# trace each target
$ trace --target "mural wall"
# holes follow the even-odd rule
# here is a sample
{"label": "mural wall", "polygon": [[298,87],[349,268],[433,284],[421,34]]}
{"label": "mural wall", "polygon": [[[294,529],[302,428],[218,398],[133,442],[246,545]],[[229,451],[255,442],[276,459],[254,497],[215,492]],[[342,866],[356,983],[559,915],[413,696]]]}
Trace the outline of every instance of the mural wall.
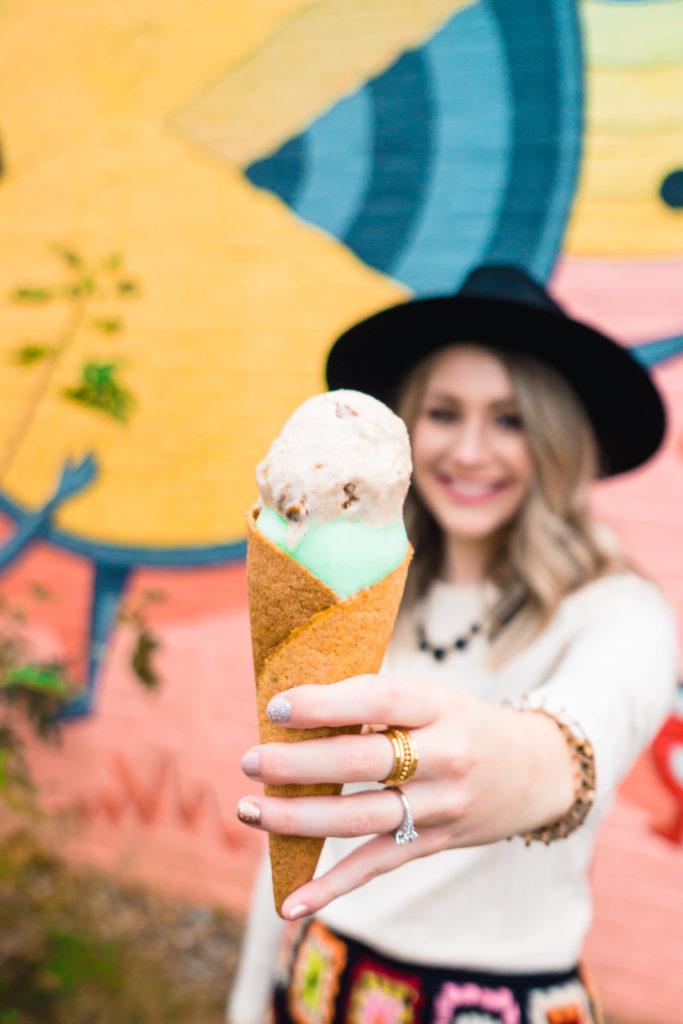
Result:
{"label": "mural wall", "polygon": [[[683,0],[420,0],[268,0],[248,5],[215,0],[59,0],[46,10],[37,0],[10,0],[0,13],[0,79],[3,91],[0,265],[3,328],[0,355],[0,557],[3,617],[22,607],[25,636],[37,659],[63,662],[82,689],[66,711],[60,749],[34,744],[31,757],[49,805],[72,812],[62,846],[69,855],[174,891],[244,909],[260,839],[234,821],[233,804],[242,791],[238,757],[255,733],[244,577],[244,510],[254,499],[253,467],[292,408],[323,386],[322,369],[330,341],[351,322],[404,296],[454,290],[472,266],[482,260],[517,263],[544,282],[570,311],[621,338],[651,370],[666,396],[671,423],[665,450],[646,470],[596,488],[595,507],[620,535],[630,555],[683,612],[683,106]],[[603,831],[595,867],[596,919],[586,955],[610,1011],[641,1024],[681,1022],[683,942],[683,703],[625,783]]]}

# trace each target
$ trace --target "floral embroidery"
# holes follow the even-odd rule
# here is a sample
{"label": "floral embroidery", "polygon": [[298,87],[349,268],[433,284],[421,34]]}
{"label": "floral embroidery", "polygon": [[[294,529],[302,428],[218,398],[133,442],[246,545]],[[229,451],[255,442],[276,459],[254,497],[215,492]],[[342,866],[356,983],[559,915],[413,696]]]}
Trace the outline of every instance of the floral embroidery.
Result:
{"label": "floral embroidery", "polygon": [[499,1024],[501,1018],[497,1015],[494,1017],[486,1013],[480,1013],[477,1011],[466,1011],[457,1015],[457,1024]]}
{"label": "floral embroidery", "polygon": [[277,957],[275,978],[277,983],[284,987],[288,985],[292,969],[296,947],[301,934],[308,922],[304,921],[287,922],[278,951]]}
{"label": "floral embroidery", "polygon": [[572,981],[550,988],[533,990],[529,996],[528,1013],[530,1024],[591,1024],[593,1019],[586,990],[580,981]]}
{"label": "floral embroidery", "polygon": [[313,921],[309,926],[297,950],[288,997],[290,1014],[297,1024],[330,1024],[334,1017],[336,997],[339,989],[339,979],[346,962],[346,945],[331,934],[318,921]]}
{"label": "floral embroidery", "polygon": [[402,975],[385,965],[366,959],[361,961],[354,972],[346,1024],[413,1024],[417,1019],[416,1013],[421,1002],[421,992],[418,977],[409,975]]}
{"label": "floral embroidery", "polygon": [[[520,1008],[510,989],[506,987],[492,988],[483,987],[473,983],[460,984],[453,982],[445,982],[442,987],[435,1001],[435,1014],[432,1024],[460,1024],[461,1015],[457,1012],[462,1008],[480,1009],[492,1014],[495,1024],[520,1024],[521,1018]],[[485,1016],[482,1021],[486,1024]]]}

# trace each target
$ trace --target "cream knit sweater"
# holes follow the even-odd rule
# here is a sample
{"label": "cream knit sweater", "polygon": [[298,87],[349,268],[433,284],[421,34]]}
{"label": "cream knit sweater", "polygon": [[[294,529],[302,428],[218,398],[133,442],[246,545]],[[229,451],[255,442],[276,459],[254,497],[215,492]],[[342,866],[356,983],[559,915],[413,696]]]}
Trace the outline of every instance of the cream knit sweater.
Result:
{"label": "cream knit sweater", "polygon": [[[317,915],[332,928],[396,958],[437,966],[470,967],[491,971],[522,972],[562,970],[576,964],[591,916],[589,869],[596,831],[610,804],[615,788],[641,750],[648,744],[672,707],[677,673],[676,619],[656,586],[632,573],[619,573],[588,585],[564,599],[551,623],[535,642],[494,672],[487,665],[487,641],[478,636],[465,652],[454,652],[441,662],[416,647],[415,622],[423,622],[432,645],[447,645],[481,615],[490,596],[485,587],[465,587],[436,581],[420,606],[400,616],[381,671],[403,677],[435,680],[495,703],[527,696],[532,706],[542,706],[577,722],[592,742],[596,753],[597,799],[584,825],[566,840],[527,848],[520,838],[478,847],[451,850],[411,862],[332,903]],[[268,1002],[283,923],[274,912],[268,865],[264,861],[256,883],[237,976],[228,1003],[226,1019],[233,1024],[260,1024]],[[323,872],[364,839],[327,839],[318,871]],[[345,793],[371,786],[345,786]]]}

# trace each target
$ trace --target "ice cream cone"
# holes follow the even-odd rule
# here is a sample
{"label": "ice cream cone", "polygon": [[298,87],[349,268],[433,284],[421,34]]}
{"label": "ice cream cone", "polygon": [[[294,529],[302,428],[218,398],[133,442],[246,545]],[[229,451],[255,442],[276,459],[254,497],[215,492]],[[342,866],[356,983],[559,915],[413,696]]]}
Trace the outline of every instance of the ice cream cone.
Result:
{"label": "ice cream cone", "polygon": [[[255,527],[258,510],[251,511],[247,518],[248,555],[247,560],[249,600],[257,694],[260,742],[290,742],[360,731],[361,724],[338,729],[324,728],[312,730],[285,728],[269,722],[265,710],[273,695],[306,683],[324,684],[379,671],[400,604],[412,551],[408,551],[403,563],[377,583],[343,600],[299,563],[269,541]],[[270,835],[269,840],[275,905],[279,914],[285,897],[313,877],[324,840],[320,838]],[[266,794],[277,796],[328,795],[341,793],[341,785],[265,786]]]}

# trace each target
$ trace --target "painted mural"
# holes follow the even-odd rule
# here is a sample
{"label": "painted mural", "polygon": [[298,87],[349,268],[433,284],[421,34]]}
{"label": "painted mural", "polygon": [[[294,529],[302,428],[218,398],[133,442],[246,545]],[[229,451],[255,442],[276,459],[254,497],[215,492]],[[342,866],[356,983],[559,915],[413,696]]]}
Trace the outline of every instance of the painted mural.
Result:
{"label": "painted mural", "polygon": [[[323,386],[324,356],[334,337],[353,321],[405,296],[453,291],[478,261],[517,263],[545,283],[568,309],[630,344],[664,390],[671,418],[667,445],[647,469],[596,488],[595,503],[641,568],[658,580],[683,616],[683,0],[270,0],[248,5],[215,0],[56,0],[47,16],[38,0],[11,0],[0,12],[0,79],[3,90],[0,265],[3,328],[0,352],[0,558],[2,611],[21,606],[25,639],[43,660],[64,664],[81,689],[62,714],[62,747],[34,743],[31,756],[48,805],[72,812],[62,846],[69,855],[183,894],[244,908],[260,838],[234,822],[233,803],[242,790],[237,759],[255,732],[244,569],[244,510],[255,498],[253,467],[292,408]],[[683,1022],[680,971],[683,874],[683,704],[626,781],[604,831],[595,866],[596,920],[586,953],[609,1010],[639,1024]]]}

